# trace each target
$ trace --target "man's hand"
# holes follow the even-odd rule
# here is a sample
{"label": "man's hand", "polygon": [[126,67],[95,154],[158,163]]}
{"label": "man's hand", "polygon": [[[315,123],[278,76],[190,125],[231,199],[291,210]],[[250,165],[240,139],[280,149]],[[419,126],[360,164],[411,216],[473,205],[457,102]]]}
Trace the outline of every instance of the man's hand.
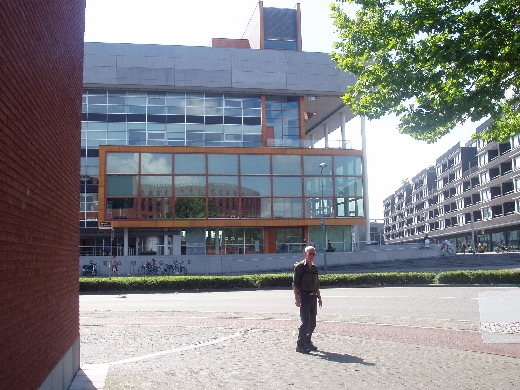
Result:
{"label": "man's hand", "polygon": [[296,307],[300,307],[301,305],[301,301],[299,297],[296,297],[295,299],[295,303]]}
{"label": "man's hand", "polygon": [[322,301],[321,297],[318,297],[318,303],[320,308],[322,308]]}

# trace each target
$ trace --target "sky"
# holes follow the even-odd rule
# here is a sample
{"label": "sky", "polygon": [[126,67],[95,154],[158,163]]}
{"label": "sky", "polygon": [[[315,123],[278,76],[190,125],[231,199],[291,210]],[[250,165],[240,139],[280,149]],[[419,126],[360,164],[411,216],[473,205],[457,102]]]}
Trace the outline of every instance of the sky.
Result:
{"label": "sky", "polygon": [[[212,38],[241,38],[249,20],[257,6],[258,0],[203,0],[191,1],[157,0],[86,0],[85,41],[90,42],[131,43],[198,46],[210,46]],[[464,145],[470,138],[479,124],[469,122],[456,128],[450,133],[434,144],[417,141],[406,135],[400,134],[397,129],[398,119],[394,116],[387,116],[378,120],[366,121],[366,131],[369,215],[370,220],[383,218],[383,200],[394,193],[402,184],[403,180],[410,179],[427,167],[435,164],[435,160],[460,141]],[[334,42],[339,39],[330,16],[329,0],[299,0],[302,17],[302,37],[303,51],[331,53]],[[264,7],[294,8],[298,1],[286,0],[264,0]],[[339,131],[329,137],[330,141],[339,136]]]}

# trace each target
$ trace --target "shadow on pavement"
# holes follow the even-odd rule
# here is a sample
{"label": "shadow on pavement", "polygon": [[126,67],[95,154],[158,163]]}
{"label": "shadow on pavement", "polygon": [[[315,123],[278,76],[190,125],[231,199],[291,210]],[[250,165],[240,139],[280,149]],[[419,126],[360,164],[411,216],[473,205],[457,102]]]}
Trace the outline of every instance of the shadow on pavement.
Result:
{"label": "shadow on pavement", "polygon": [[363,359],[356,356],[345,354],[340,354],[332,352],[320,351],[316,351],[309,354],[318,357],[325,360],[340,363],[360,364],[368,366],[375,366],[374,363],[365,362]]}

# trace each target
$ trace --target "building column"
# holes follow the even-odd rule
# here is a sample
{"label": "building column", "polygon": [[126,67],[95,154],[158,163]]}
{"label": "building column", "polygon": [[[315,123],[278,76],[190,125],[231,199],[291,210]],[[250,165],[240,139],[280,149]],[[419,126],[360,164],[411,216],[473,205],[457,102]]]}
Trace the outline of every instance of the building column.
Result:
{"label": "building column", "polygon": [[363,189],[364,209],[366,221],[366,231],[365,238],[366,244],[370,244],[370,225],[369,206],[368,189],[367,158],[366,130],[365,125],[365,117],[361,115],[361,126],[362,148],[362,167],[363,185]]}
{"label": "building column", "polygon": [[168,242],[169,237],[167,232],[165,232],[163,236],[163,255],[168,255],[170,254]]}
{"label": "building column", "polygon": [[345,130],[346,116],[344,112],[342,112],[340,113],[340,117],[341,127],[340,125],[341,133],[341,147],[342,149],[346,149],[346,143]]}
{"label": "building column", "polygon": [[329,148],[329,144],[328,135],[329,135],[328,128],[328,124],[324,123],[323,125],[324,133],[325,144],[325,148]]}
{"label": "building column", "polygon": [[128,228],[124,228],[123,231],[124,245],[123,250],[123,254],[124,256],[128,256]]}

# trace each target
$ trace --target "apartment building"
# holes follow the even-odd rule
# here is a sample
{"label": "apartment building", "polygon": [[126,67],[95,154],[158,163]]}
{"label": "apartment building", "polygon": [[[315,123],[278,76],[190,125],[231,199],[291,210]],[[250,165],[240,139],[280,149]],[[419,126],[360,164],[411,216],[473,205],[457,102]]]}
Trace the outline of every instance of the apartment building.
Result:
{"label": "apartment building", "polygon": [[[459,144],[454,146],[436,160],[435,166],[427,167],[384,200],[385,242],[392,243],[418,242],[427,234],[431,238],[440,240],[449,239],[459,247],[463,242],[470,245],[474,236],[476,242],[485,243],[489,250],[501,242],[518,249],[520,242],[520,133],[503,143],[489,142],[482,140],[470,140],[463,147]],[[477,128],[477,133],[482,132],[489,124],[489,120]]]}
{"label": "apartment building", "polygon": [[[213,39],[211,47],[85,43],[81,180],[81,254],[86,255],[134,255],[148,253],[179,255],[300,252],[304,243],[313,241],[323,249],[329,239],[337,251],[352,251],[353,226],[366,225],[364,178],[366,172],[362,149],[353,149],[349,137],[362,131],[349,123],[355,116],[343,104],[341,97],[348,86],[353,84],[354,76],[336,68],[328,54],[302,52],[300,5],[292,9],[268,8],[260,1],[241,39]],[[338,128],[342,139],[333,142],[328,135]],[[324,242],[321,222],[326,218],[326,237]]]}

